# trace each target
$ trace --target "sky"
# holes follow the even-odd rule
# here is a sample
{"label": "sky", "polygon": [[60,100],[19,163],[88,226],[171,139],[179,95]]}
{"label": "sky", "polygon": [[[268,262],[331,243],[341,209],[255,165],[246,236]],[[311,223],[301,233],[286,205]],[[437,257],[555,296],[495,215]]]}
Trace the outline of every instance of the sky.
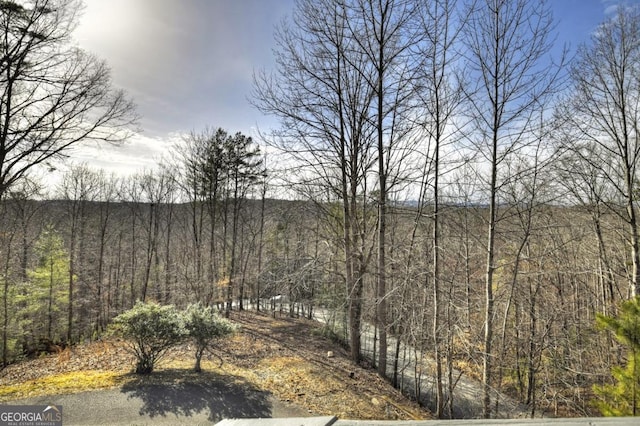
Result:
{"label": "sky", "polygon": [[142,132],[120,147],[93,144],[75,149],[71,159],[118,173],[127,174],[153,167],[180,135],[193,131],[200,132],[206,127],[221,127],[232,133],[239,132],[253,136],[260,129],[273,126],[273,119],[262,116],[248,101],[254,69],[273,68],[274,27],[292,10],[294,0],[85,0],[85,9],[75,34],[75,42],[82,48],[107,61],[111,69],[114,86],[125,89],[137,105]]}
{"label": "sky", "polygon": [[[267,130],[276,124],[272,118],[262,116],[249,102],[253,71],[260,69],[273,69],[274,28],[282,19],[291,14],[295,0],[85,0],[85,9],[75,35],[75,42],[84,49],[107,61],[111,68],[114,85],[127,91],[137,104],[142,132],[122,146],[98,145],[84,146],[72,152],[72,160],[126,175],[154,167],[160,157],[167,155],[168,147],[185,133],[202,131],[206,127],[221,127],[232,133],[239,131],[254,137],[258,130]],[[586,42],[598,24],[613,13],[622,0],[548,0],[557,21],[558,43],[566,43],[572,51],[582,42]],[[626,4],[637,4],[640,0],[626,0]]]}

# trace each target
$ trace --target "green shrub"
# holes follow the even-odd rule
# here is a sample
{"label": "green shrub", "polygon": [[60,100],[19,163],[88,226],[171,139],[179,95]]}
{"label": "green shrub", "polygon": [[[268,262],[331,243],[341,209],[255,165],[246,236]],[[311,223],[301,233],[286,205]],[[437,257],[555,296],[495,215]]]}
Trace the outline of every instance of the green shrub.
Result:
{"label": "green shrub", "polygon": [[194,368],[195,372],[201,372],[201,360],[202,356],[207,349],[212,347],[213,343],[220,338],[232,334],[237,329],[232,323],[218,315],[213,308],[204,306],[198,303],[189,306],[186,310],[184,316],[184,323],[188,335],[193,341],[196,347],[195,356],[196,360]]}
{"label": "green shrub", "polygon": [[133,308],[114,318],[111,328],[113,334],[123,337],[128,341],[130,350],[137,358],[136,373],[141,374],[149,374],[153,371],[155,364],[166,352],[170,348],[181,342],[187,336],[182,315],[172,306],[161,306],[155,303],[148,303],[138,302]]}

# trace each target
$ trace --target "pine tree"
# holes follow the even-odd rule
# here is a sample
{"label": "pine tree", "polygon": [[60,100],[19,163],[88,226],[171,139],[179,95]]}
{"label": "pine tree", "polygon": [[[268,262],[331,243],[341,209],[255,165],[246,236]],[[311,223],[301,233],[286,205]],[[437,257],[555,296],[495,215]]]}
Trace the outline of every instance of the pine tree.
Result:
{"label": "pine tree", "polygon": [[599,314],[597,318],[597,326],[613,331],[617,340],[627,348],[626,366],[616,366],[612,368],[612,373],[615,383],[601,386],[595,384],[594,391],[599,398],[594,402],[604,416],[637,416],[640,412],[640,296],[635,299],[623,302],[617,317],[611,317]]}
{"label": "pine tree", "polygon": [[37,267],[33,270],[29,270],[27,274],[28,279],[21,299],[23,300],[22,307],[23,327],[31,332],[31,338],[35,341],[46,339],[50,341],[59,341],[64,334],[65,314],[68,301],[68,290],[66,286],[69,275],[69,256],[64,246],[63,240],[53,227],[47,226],[38,239],[35,246],[35,251],[38,257]]}

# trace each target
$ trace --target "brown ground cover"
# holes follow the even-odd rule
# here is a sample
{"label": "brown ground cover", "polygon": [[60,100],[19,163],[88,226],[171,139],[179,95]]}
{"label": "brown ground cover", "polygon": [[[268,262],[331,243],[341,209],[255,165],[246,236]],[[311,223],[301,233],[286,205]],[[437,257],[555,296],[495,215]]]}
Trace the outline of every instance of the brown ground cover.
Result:
{"label": "brown ground cover", "polygon": [[[220,341],[217,347],[203,361],[203,370],[236,380],[240,378],[249,385],[271,393],[279,399],[305,409],[311,415],[334,415],[341,418],[360,419],[388,419],[407,420],[432,418],[428,412],[403,396],[372,369],[356,366],[349,360],[347,352],[338,344],[322,336],[320,323],[303,319],[273,318],[269,315],[244,312],[234,312],[231,319],[242,327],[234,337]],[[172,350],[156,369],[164,373],[142,378],[131,373],[135,360],[126,350],[124,342],[117,340],[106,340],[82,345],[53,354],[9,366],[0,372],[0,402],[45,394],[68,393],[93,389],[110,388],[137,383],[147,383],[159,380],[190,381],[206,380],[207,375],[200,375],[190,372],[194,362],[192,347],[186,343]]]}

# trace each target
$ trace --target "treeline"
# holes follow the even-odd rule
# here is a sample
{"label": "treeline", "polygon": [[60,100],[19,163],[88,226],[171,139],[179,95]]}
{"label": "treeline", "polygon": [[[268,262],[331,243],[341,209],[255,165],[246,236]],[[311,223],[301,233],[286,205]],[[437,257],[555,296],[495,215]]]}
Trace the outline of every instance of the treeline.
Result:
{"label": "treeline", "polygon": [[[143,173],[125,181],[81,166],[70,169],[57,191],[57,200],[34,200],[36,187],[28,186],[12,193],[1,205],[2,301],[3,338],[2,351],[4,364],[47,349],[46,345],[79,342],[99,337],[113,318],[143,299],[182,307],[198,302],[224,310],[249,308],[242,303],[263,299],[263,305],[252,304],[250,308],[272,309],[267,299],[280,294],[305,307],[320,306],[332,314],[333,333],[347,342],[349,297],[344,276],[342,213],[336,203],[262,199],[264,180],[252,181],[243,199],[233,199],[231,188],[225,184],[214,208],[199,194],[191,200],[175,174],[164,171]],[[592,383],[606,383],[611,365],[620,363],[623,355],[606,334],[596,331],[595,313],[610,312],[615,303],[628,297],[629,264],[623,237],[624,224],[612,211],[593,216],[593,206],[526,205],[515,204],[499,208],[504,225],[496,240],[501,248],[494,289],[496,310],[496,388],[509,393],[536,410],[566,415],[591,414]],[[486,251],[483,235],[488,207],[452,204],[441,206],[442,291],[438,330],[449,375],[456,368],[478,378],[482,356],[484,282]],[[434,302],[432,275],[433,205],[415,206],[399,202],[389,205],[388,244],[388,333],[428,358],[433,352]],[[376,269],[371,264],[362,272],[363,288],[361,303],[363,321],[374,324],[377,316]],[[375,222],[376,204],[364,202],[361,207]],[[376,243],[375,234],[363,237],[370,254]],[[390,357],[401,360],[400,345],[389,348]],[[401,362],[389,374],[395,381],[402,372]]]}
{"label": "treeline", "polygon": [[[130,179],[122,179],[92,170],[83,165],[71,167],[53,193],[43,193],[40,185],[28,180],[8,191],[1,205],[3,274],[3,361],[5,365],[18,355],[37,351],[43,343],[73,343],[100,335],[114,316],[132,307],[134,302],[150,300],[181,305],[196,300],[207,305],[224,302],[229,310],[236,290],[243,296],[247,270],[253,269],[261,235],[260,220],[263,203],[249,202],[247,197],[263,186],[264,171],[254,143],[242,134],[230,135],[220,129],[189,137],[176,150],[183,158],[159,172],[144,172]],[[34,201],[44,196],[55,201]],[[200,148],[210,150],[206,155]]]}

